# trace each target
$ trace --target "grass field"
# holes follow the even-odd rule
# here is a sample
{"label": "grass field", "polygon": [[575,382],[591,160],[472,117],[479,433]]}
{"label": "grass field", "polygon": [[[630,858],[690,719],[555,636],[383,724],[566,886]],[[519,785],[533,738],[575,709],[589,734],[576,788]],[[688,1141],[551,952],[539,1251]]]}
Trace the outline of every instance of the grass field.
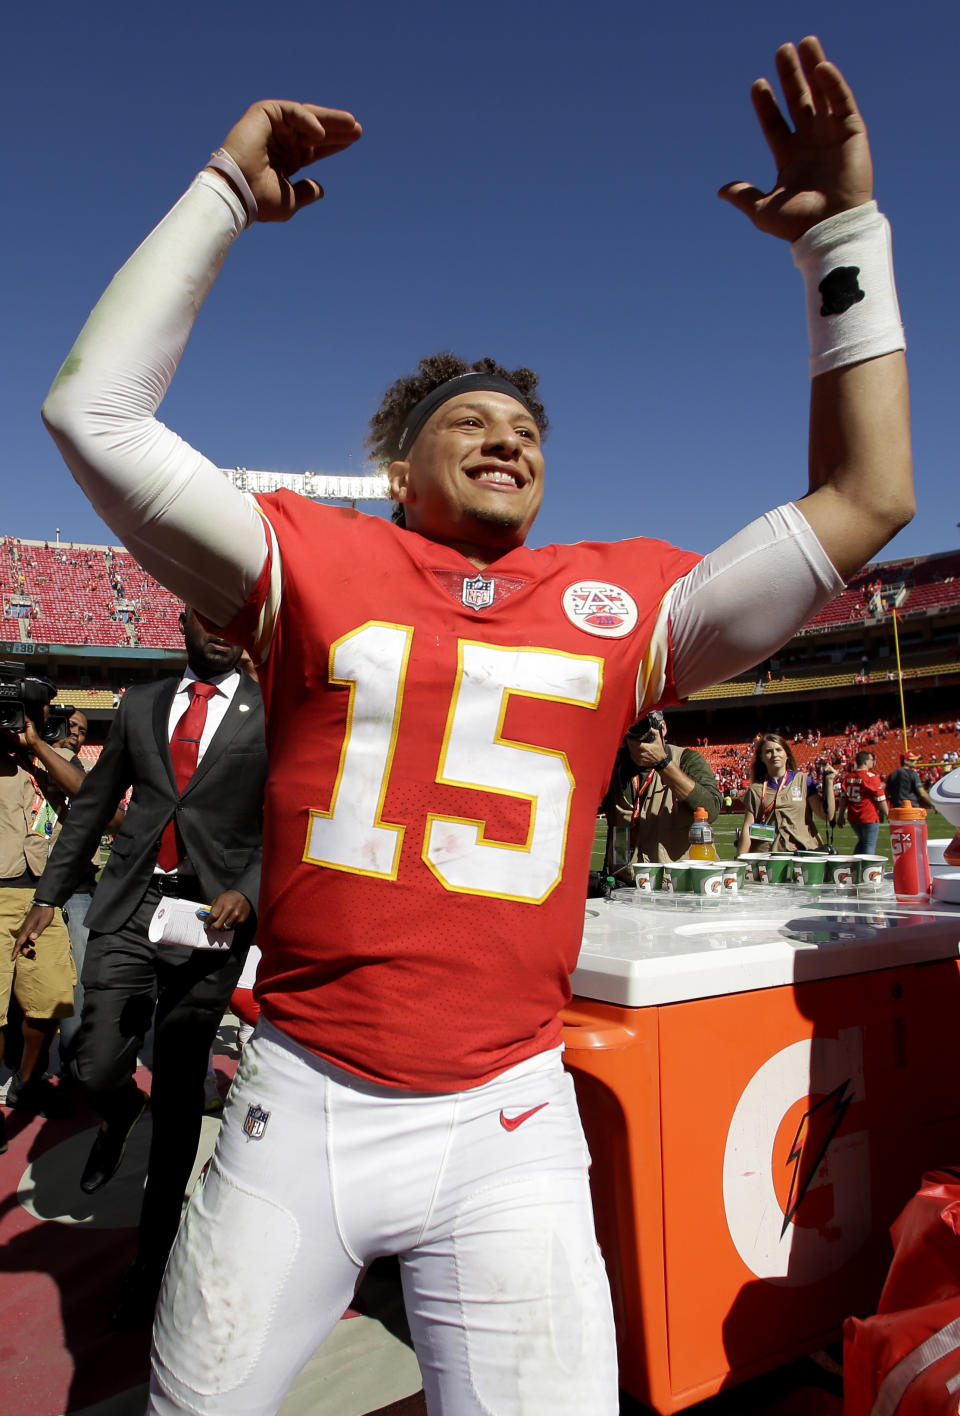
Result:
{"label": "grass field", "polygon": [[[736,843],[742,826],[743,816],[738,814],[722,815],[713,823],[716,847],[720,858],[726,860],[735,858],[736,853]],[[927,818],[928,837],[933,838],[952,838],[955,829],[938,813],[930,811]],[[852,827],[846,826],[834,831],[833,844],[840,854],[852,853],[854,846],[854,833]],[[591,869],[598,869],[602,867],[606,835],[606,829],[602,821],[598,821],[591,864]],[[891,857],[888,825],[881,825],[876,853]]]}

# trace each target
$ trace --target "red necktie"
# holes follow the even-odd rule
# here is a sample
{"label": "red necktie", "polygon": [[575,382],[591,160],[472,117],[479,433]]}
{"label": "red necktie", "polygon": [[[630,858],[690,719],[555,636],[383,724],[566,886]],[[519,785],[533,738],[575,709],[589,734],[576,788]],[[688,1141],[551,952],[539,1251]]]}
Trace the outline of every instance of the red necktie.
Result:
{"label": "red necktie", "polygon": [[[200,743],[207,715],[208,700],[217,690],[215,685],[198,681],[191,684],[190,702],[174,729],[170,744],[170,754],[179,793],[181,797],[197,767]],[[173,818],[164,829],[157,861],[158,866],[165,871],[174,870],[185,852]]]}

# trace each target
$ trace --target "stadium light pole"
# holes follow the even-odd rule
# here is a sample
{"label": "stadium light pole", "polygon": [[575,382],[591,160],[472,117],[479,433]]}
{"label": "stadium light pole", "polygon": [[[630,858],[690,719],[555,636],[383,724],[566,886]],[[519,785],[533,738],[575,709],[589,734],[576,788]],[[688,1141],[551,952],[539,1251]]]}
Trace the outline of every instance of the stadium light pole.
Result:
{"label": "stadium light pole", "polygon": [[901,665],[898,630],[898,618],[896,606],[892,605],[891,610],[893,626],[898,685],[901,714],[901,725],[904,753],[908,751],[906,720],[903,687],[903,677]]}

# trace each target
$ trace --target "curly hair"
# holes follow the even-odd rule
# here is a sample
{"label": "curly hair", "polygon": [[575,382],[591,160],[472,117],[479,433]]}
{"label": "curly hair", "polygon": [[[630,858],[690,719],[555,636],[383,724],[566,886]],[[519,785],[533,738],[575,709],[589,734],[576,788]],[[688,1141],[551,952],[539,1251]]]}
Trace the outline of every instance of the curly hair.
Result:
{"label": "curly hair", "polygon": [[763,734],[757,745],[752,766],[752,782],[763,782],[767,780],[768,774],[761,755],[765,743],[771,741],[781,746],[785,752],[788,770],[797,771],[797,763],[791,745],[779,734],[771,732]]}
{"label": "curly hair", "polygon": [[472,371],[497,375],[513,383],[527,402],[541,435],[546,436],[549,425],[544,407],[537,395],[539,377],[533,370],[523,368],[510,371],[489,357],[468,364],[450,352],[442,352],[420,360],[417,373],[397,380],[387,391],[378,409],[371,419],[366,444],[378,466],[385,467],[399,457],[399,441],[405,419],[416,404],[435,388],[453,377]]}

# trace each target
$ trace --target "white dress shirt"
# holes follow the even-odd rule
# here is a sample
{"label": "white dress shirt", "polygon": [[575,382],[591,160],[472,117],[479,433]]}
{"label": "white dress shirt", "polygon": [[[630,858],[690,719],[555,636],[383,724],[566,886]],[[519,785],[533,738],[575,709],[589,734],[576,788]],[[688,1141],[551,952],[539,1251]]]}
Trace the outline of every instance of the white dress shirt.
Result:
{"label": "white dress shirt", "polygon": [[[206,717],[198,749],[198,767],[213,737],[223,720],[236,692],[241,676],[236,668],[205,680],[218,690],[208,700]],[[186,711],[192,697],[191,686],[199,678],[188,665],[172,700],[167,723],[168,742],[172,739],[175,728]],[[189,859],[185,857],[178,864],[174,872],[165,872],[157,865],[154,873],[196,874]]]}
{"label": "white dress shirt", "polygon": [[[198,766],[209,744],[222,721],[234,697],[240,678],[239,671],[235,668],[204,681],[216,686],[217,692],[208,699],[207,714],[199,745]],[[172,699],[167,725],[168,742],[172,740],[174,730],[188,707],[192,697],[191,686],[199,678],[188,665]]]}

